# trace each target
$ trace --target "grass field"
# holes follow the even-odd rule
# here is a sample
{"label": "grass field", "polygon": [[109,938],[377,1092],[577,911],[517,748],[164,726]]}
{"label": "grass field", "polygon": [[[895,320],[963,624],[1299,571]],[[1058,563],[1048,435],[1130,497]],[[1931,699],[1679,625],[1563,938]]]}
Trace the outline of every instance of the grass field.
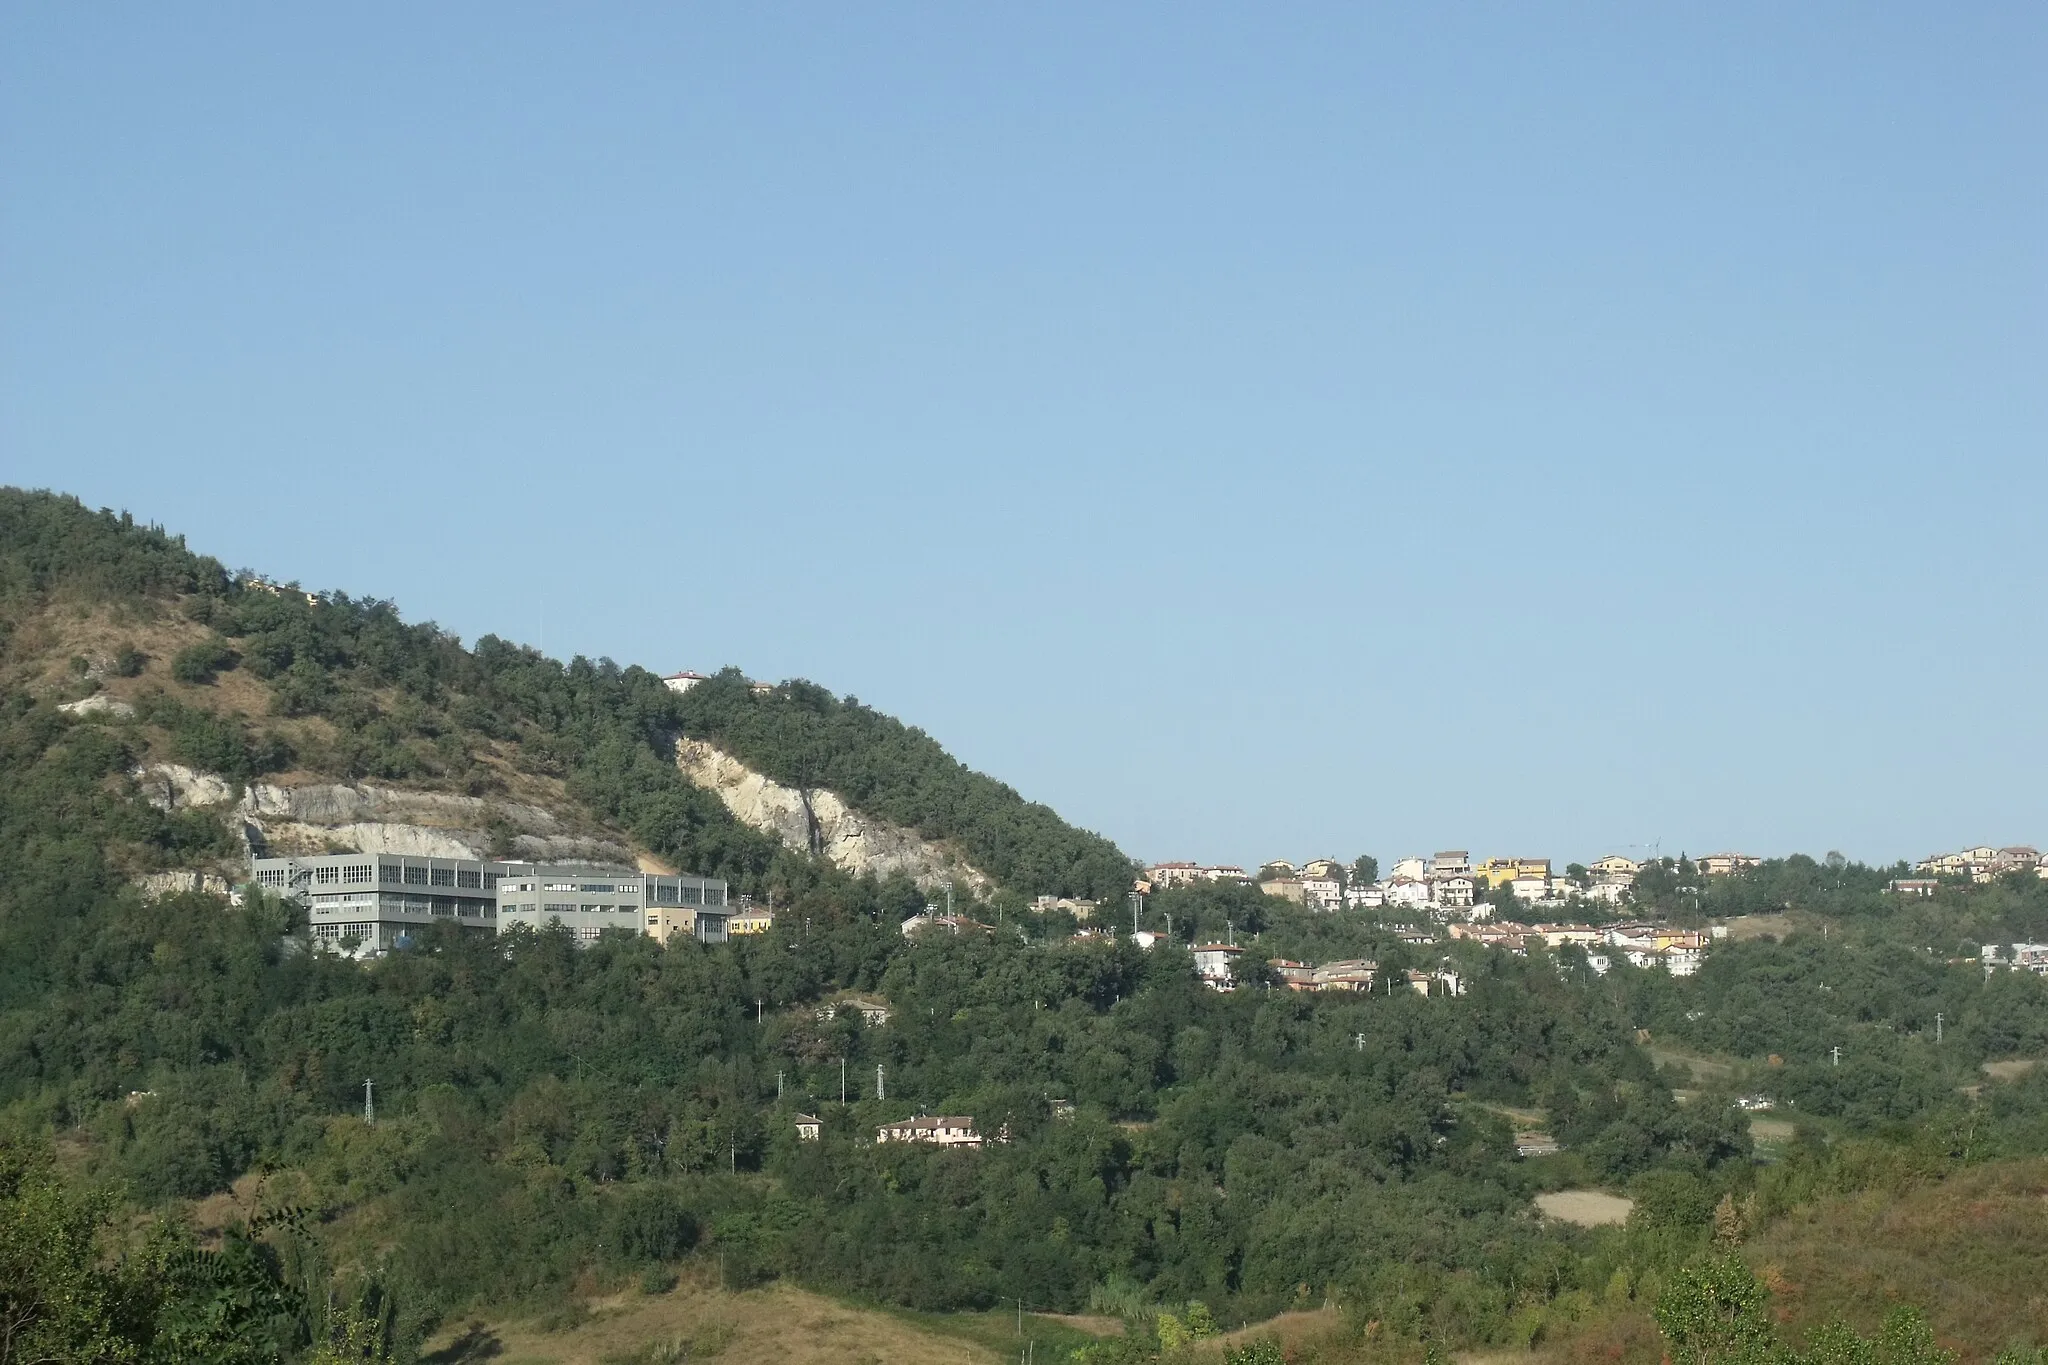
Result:
{"label": "grass field", "polygon": [[1011,1312],[935,1315],[851,1305],[782,1284],[741,1292],[722,1290],[700,1275],[661,1295],[629,1291],[584,1302],[582,1311],[560,1311],[536,1319],[464,1318],[430,1341],[423,1356],[432,1365],[679,1365],[684,1361],[719,1361],[723,1365],[827,1365],[1001,1365],[1035,1342],[1034,1360],[1064,1361],[1073,1347],[1121,1327],[1108,1320],[1072,1320]]}

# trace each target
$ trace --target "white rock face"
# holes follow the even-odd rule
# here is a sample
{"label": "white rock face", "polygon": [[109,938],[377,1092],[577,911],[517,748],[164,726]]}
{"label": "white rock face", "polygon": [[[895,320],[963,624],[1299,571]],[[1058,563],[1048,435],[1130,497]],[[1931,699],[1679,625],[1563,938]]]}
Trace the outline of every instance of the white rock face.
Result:
{"label": "white rock face", "polygon": [[556,816],[536,806],[452,794],[408,791],[366,784],[328,783],[295,786],[258,782],[249,784],[237,800],[234,785],[221,778],[174,764],[156,764],[134,773],[148,801],[162,809],[221,808],[235,820],[250,854],[286,856],[338,850],[403,856],[478,859],[487,857],[491,838],[485,828],[495,817],[521,831],[512,838],[514,856],[539,861],[586,861],[633,864],[633,851],[615,842],[566,834]]}
{"label": "white rock face", "polygon": [[232,894],[227,878],[216,874],[197,871],[183,870],[144,874],[136,878],[136,884],[146,900],[153,900],[169,895],[196,892],[225,896]]}
{"label": "white rock face", "polygon": [[78,718],[96,714],[107,714],[124,719],[134,717],[134,708],[129,704],[101,694],[97,694],[75,701],[61,704],[56,708],[61,712]]}
{"label": "white rock face", "polygon": [[856,876],[869,872],[880,878],[904,872],[927,891],[952,882],[981,891],[993,888],[993,880],[949,849],[908,830],[855,812],[837,794],[818,788],[807,793],[776,782],[706,742],[684,738],[676,743],[677,768],[693,783],[717,794],[736,820],[777,837],[793,850],[808,852],[814,847],[836,866]]}

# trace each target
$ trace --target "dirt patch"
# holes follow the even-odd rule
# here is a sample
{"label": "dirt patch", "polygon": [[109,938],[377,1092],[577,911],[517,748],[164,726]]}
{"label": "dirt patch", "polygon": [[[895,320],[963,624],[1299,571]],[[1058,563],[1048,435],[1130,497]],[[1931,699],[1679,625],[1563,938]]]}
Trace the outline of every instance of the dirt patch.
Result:
{"label": "dirt patch", "polygon": [[1753,1117],[1750,1121],[1750,1130],[1753,1140],[1760,1142],[1790,1141],[1795,1135],[1796,1130],[1794,1122],[1788,1120]]}
{"label": "dirt patch", "polygon": [[1033,1313],[1026,1316],[1047,1321],[1098,1337],[1117,1337],[1125,1334],[1125,1326],[1122,1319],[1105,1315]]}
{"label": "dirt patch", "polygon": [[1593,1190],[1571,1190],[1538,1195],[1535,1200],[1537,1207],[1547,1216],[1580,1226],[1616,1225],[1626,1222],[1634,1202],[1627,1198]]}
{"label": "dirt patch", "polygon": [[590,1320],[566,1331],[546,1332],[536,1323],[465,1319],[429,1342],[424,1358],[438,1365],[467,1365],[488,1360],[493,1365],[599,1365],[608,1357],[624,1357],[651,1347],[692,1345],[691,1359],[714,1359],[721,1365],[822,1365],[866,1361],[903,1365],[995,1365],[1002,1357],[977,1344],[928,1332],[888,1314],[855,1308],[781,1284],[740,1293],[686,1283],[668,1295],[626,1294],[603,1302]]}
{"label": "dirt patch", "polygon": [[2014,1059],[2001,1061],[1987,1062],[1982,1065],[1983,1072],[1992,1079],[2000,1081],[2013,1081],[2018,1080],[2039,1067],[2042,1062],[2038,1059]]}

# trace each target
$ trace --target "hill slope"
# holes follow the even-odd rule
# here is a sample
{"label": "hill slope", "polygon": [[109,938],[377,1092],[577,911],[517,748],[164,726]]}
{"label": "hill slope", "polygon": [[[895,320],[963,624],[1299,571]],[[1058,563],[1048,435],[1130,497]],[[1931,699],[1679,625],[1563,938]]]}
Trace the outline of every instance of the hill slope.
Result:
{"label": "hill slope", "polygon": [[0,490],[0,686],[71,699],[97,694],[133,708],[153,757],[242,782],[267,774],[286,789],[324,778],[464,796],[491,804],[470,823],[509,850],[539,810],[561,828],[544,833],[630,845],[676,866],[727,877],[742,890],[796,894],[835,877],[832,865],[736,821],[718,798],[683,778],[672,761],[677,737],[706,739],[759,771],[802,790],[830,790],[874,824],[904,827],[1020,894],[1115,895],[1127,885],[1132,863],[1105,839],[1069,827],[1047,808],[956,762],[925,734],[803,681],[757,696],[733,670],[680,698],[645,669],[579,658],[566,666],[488,635],[470,649],[432,625],[406,624],[390,603],[241,582],[164,531],[51,494]]}

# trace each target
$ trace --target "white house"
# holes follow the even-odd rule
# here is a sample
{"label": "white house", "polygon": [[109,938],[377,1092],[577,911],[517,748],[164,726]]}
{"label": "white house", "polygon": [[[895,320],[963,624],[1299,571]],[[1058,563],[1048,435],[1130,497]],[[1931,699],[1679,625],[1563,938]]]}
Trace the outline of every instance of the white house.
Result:
{"label": "white house", "polygon": [[1309,908],[1320,911],[1329,912],[1340,910],[1344,905],[1344,886],[1337,876],[1311,876],[1305,873],[1299,880],[1303,901]]}
{"label": "white house", "polygon": [[1438,876],[1431,884],[1431,891],[1435,903],[1443,907],[1460,909],[1471,908],[1475,898],[1475,881],[1470,875]]}
{"label": "white house", "polygon": [[983,1140],[974,1125],[974,1119],[966,1116],[941,1116],[937,1117],[921,1117],[897,1123],[879,1125],[876,1142],[921,1143],[942,1146],[981,1146]]}
{"label": "white house", "polygon": [[820,1139],[822,1131],[822,1122],[817,1116],[805,1114],[797,1114],[794,1123],[798,1138],[805,1141],[816,1141]]}
{"label": "white house", "polygon": [[1235,984],[1230,964],[1243,949],[1227,944],[1210,943],[1196,946],[1193,951],[1197,974],[1203,982],[1219,990],[1228,990]]}
{"label": "white house", "polygon": [[1419,857],[1408,857],[1395,861],[1389,873],[1389,879],[1404,877],[1420,881],[1428,875],[1428,861]]}
{"label": "white house", "polygon": [[1346,887],[1345,898],[1347,906],[1354,909],[1365,908],[1379,908],[1385,903],[1385,894],[1383,888],[1378,884],[1354,884]]}
{"label": "white house", "polygon": [[1429,897],[1429,885],[1420,878],[1396,874],[1384,884],[1384,903],[1390,906],[1419,907],[1427,904]]}
{"label": "white house", "polygon": [[662,682],[667,689],[676,693],[685,693],[708,679],[704,675],[690,671],[683,671],[664,676]]}

